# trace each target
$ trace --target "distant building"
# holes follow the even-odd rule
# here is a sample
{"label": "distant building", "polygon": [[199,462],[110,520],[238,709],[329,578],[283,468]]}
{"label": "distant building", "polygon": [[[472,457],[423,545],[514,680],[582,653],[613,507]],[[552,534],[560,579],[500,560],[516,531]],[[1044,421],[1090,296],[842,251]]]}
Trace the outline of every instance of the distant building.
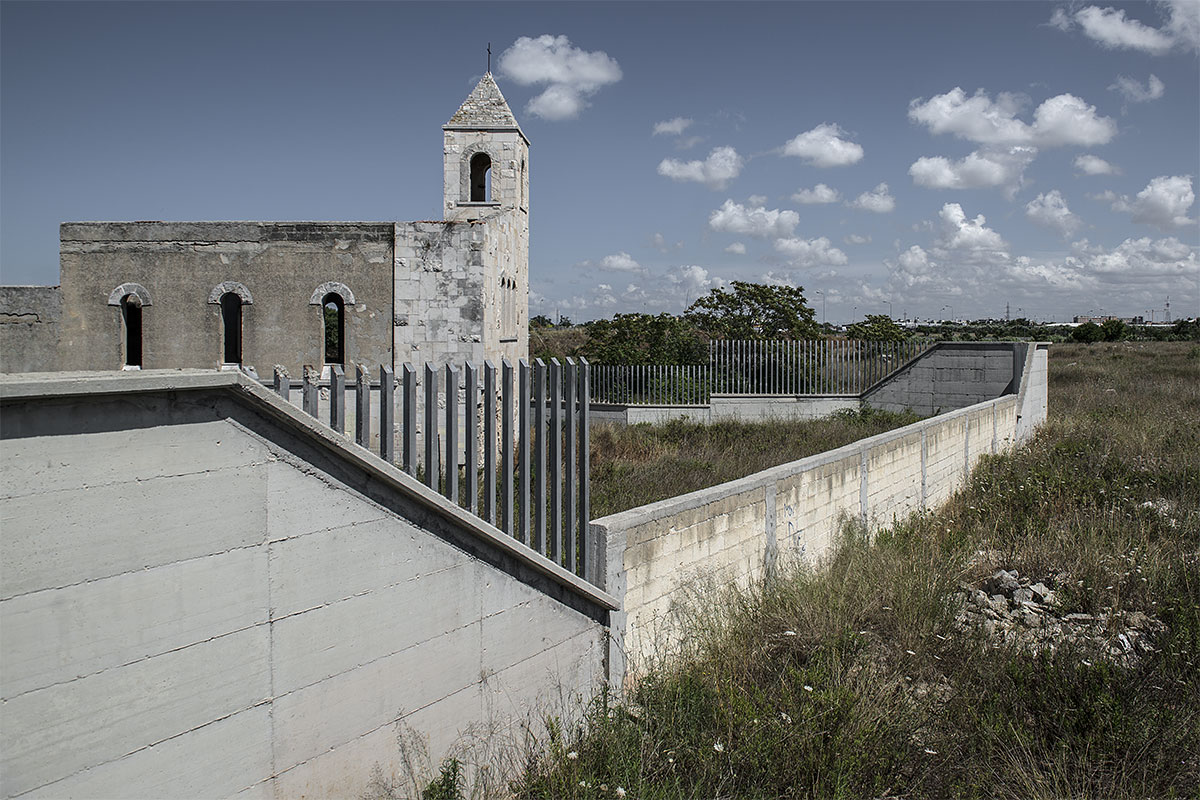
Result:
{"label": "distant building", "polygon": [[529,142],[489,72],[444,127],[444,220],[409,222],[69,222],[60,227],[61,287],[0,287],[0,372],[202,367],[254,367],[264,375],[280,364],[298,377],[302,366],[397,366],[406,361],[439,362],[528,357]]}
{"label": "distant building", "polygon": [[1073,317],[1073,323],[1078,324],[1084,324],[1090,322],[1097,324],[1102,324],[1109,321],[1119,321],[1128,324],[1141,325],[1145,324],[1143,316],[1121,317],[1110,315],[1097,316],[1083,315]]}

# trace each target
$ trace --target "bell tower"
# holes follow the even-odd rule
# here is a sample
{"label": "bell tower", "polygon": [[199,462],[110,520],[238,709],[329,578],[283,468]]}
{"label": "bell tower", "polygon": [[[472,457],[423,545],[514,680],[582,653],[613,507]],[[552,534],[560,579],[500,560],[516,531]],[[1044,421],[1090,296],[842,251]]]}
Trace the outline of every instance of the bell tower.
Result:
{"label": "bell tower", "polygon": [[529,143],[490,72],[486,73],[458,110],[444,126],[444,219],[451,221],[477,220],[502,211],[516,211],[528,215],[528,195]]}

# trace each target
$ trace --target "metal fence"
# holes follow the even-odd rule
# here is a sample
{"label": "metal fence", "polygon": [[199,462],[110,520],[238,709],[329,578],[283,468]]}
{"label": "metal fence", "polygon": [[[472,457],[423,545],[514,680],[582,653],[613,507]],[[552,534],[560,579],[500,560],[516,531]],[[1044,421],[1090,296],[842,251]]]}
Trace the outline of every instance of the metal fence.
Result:
{"label": "metal fence", "polygon": [[[515,367],[504,358],[498,370],[494,363],[417,367],[405,362],[397,376],[390,366],[380,366],[375,380],[361,365],[349,388],[342,367],[333,366],[329,380],[322,382],[319,370],[307,366],[298,387],[281,367],[274,371],[273,390],[292,403],[292,388],[300,388],[299,406],[312,416],[325,419],[333,430],[346,436],[347,409],[353,418],[353,441],[364,447],[376,447],[380,457],[412,475],[453,502],[578,575],[585,575],[590,500],[589,481],[589,366],[586,359],[529,363],[522,358]],[[347,406],[347,393],[353,394],[353,406]]]}
{"label": "metal fence", "polygon": [[795,341],[773,340],[718,340],[710,343],[708,364],[686,365],[591,365],[592,402],[626,405],[706,405],[713,394],[788,395],[859,394],[929,348],[931,343],[918,341],[882,342],[841,339]]}

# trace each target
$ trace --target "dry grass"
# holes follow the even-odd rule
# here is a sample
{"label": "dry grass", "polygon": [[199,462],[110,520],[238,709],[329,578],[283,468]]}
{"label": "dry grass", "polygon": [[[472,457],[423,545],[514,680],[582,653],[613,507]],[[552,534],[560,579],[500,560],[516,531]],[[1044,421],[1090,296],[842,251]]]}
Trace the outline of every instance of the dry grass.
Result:
{"label": "dry grass", "polygon": [[752,423],[727,421],[709,425],[680,419],[662,425],[596,426],[591,437],[592,514],[595,518],[713,486],[915,422],[921,418],[913,414],[897,414],[865,409],[818,420]]}
{"label": "dry grass", "polygon": [[[1057,345],[1051,353],[1050,421],[1031,444],[1012,454],[984,460],[966,488],[938,513],[919,516],[871,540],[853,530],[821,571],[797,569],[746,592],[717,588],[697,596],[686,613],[692,635],[688,652],[668,668],[654,669],[621,704],[602,697],[584,724],[545,740],[513,791],[522,798],[613,798],[619,786],[628,798],[940,797],[1123,798],[1200,797],[1200,355],[1196,344]],[[954,629],[950,594],[1001,565],[1044,580],[1062,594],[1067,611],[1140,610],[1165,623],[1154,652],[1132,666],[1119,666],[1070,644],[1036,656]]]}

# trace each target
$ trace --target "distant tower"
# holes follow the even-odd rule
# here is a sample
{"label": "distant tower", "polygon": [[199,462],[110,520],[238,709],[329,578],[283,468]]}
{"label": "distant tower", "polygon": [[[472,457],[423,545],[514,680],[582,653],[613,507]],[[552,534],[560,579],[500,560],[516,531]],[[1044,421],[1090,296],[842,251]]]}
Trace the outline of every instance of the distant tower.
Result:
{"label": "distant tower", "polygon": [[500,210],[519,210],[528,214],[528,177],[529,143],[491,74],[486,73],[459,109],[444,126],[444,219],[449,220],[474,220],[489,216]]}

